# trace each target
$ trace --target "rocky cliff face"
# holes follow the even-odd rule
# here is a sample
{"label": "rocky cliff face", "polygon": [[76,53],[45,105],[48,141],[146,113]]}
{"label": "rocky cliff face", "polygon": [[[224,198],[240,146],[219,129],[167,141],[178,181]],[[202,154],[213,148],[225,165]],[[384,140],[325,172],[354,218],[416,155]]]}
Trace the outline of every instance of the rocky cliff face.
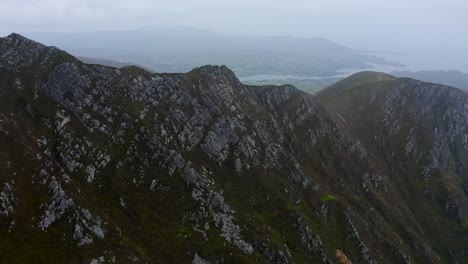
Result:
{"label": "rocky cliff face", "polygon": [[468,176],[467,164],[468,160],[468,95],[462,91],[454,88],[403,78],[396,78],[356,85],[352,77],[344,81],[346,89],[323,92],[319,97],[340,121],[342,126],[363,143],[367,149],[373,153],[383,168],[386,168],[396,190],[409,206],[409,210],[417,220],[423,218],[418,224],[431,241],[440,241],[433,245],[439,249],[439,255],[445,255],[446,260],[458,250],[462,256],[466,256],[467,231],[466,226],[467,222],[466,215],[468,208],[467,190]]}
{"label": "rocky cliff face", "polygon": [[[399,99],[411,89],[402,86],[398,92],[385,93],[389,101],[375,100],[384,111],[381,125],[367,128],[382,136],[373,143],[349,125],[346,116],[335,109],[329,110],[317,99],[290,86],[245,86],[226,67],[205,66],[184,74],[153,74],[136,67],[118,69],[82,63],[59,49],[47,47],[16,34],[0,39],[0,194],[0,257],[10,262],[26,262],[32,259],[51,262],[222,263],[338,263],[345,261],[373,263],[452,262],[463,263],[466,259],[466,193],[459,186],[466,176],[467,138],[467,99],[451,88],[434,88],[434,94],[419,102],[406,99],[416,117],[409,127],[397,132],[391,130],[399,121]],[[382,150],[386,140],[397,141],[394,156]],[[400,132],[406,130],[413,147],[397,139]],[[398,158],[401,142],[408,151],[408,159]],[[458,99],[457,103],[445,104],[445,95]],[[436,110],[438,119],[423,115]],[[426,145],[426,138],[441,143]],[[430,227],[435,224],[438,231],[432,233]],[[444,192],[457,190],[448,197]],[[425,127],[438,128],[426,132]]]}

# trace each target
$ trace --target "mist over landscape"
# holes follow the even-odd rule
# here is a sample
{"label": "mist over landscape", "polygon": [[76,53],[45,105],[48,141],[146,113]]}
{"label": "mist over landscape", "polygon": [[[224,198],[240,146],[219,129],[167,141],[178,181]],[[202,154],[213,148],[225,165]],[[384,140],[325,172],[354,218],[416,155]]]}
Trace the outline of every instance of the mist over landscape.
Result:
{"label": "mist over landscape", "polygon": [[[187,27],[204,29],[229,35],[248,36],[276,36],[323,37],[345,46],[355,49],[408,54],[419,60],[411,62],[419,67],[426,66],[432,67],[428,69],[419,68],[416,70],[433,70],[435,66],[443,70],[454,69],[468,71],[467,56],[463,49],[467,45],[465,12],[468,8],[468,4],[464,1],[459,0],[439,1],[435,0],[398,1],[371,0],[349,1],[338,0],[326,1],[305,1],[301,0],[285,1],[280,0],[234,1],[216,1],[212,0],[190,1],[177,0],[173,1],[160,1],[138,0],[130,2],[121,0],[111,2],[91,0],[78,1],[74,0],[63,1],[53,0],[40,1],[26,0],[17,1],[6,0],[0,4],[1,23],[0,32],[6,35],[12,32],[28,32],[32,31],[49,32],[75,32],[132,30],[156,27]],[[23,14],[20,19],[17,14]]]}
{"label": "mist over landscape", "polygon": [[399,0],[131,0],[1,0],[0,5],[0,263],[190,263],[194,264],[227,263],[311,263],[342,264],[412,263],[455,264],[468,263],[468,31],[467,0]]}
{"label": "mist over landscape", "polygon": [[[448,65],[463,64],[459,59],[449,62],[449,57],[441,60],[420,51],[415,54],[389,52],[365,51],[350,48],[321,37],[265,36],[267,37],[230,35],[189,27],[145,27],[147,28],[123,31],[98,31],[61,33],[57,32],[25,32],[26,36],[46,44],[61,47],[87,62],[120,67],[133,64],[157,72],[185,72],[202,65],[228,65],[243,82],[254,84],[292,84],[305,91],[313,93],[343,78],[360,71],[367,70],[390,73],[403,77],[419,76],[423,80],[442,83],[464,89],[468,86],[468,75],[462,72],[463,67],[451,69]],[[426,75],[419,73],[424,70]]]}
{"label": "mist over landscape", "polygon": [[[468,55],[463,49],[468,45],[466,19],[462,11],[468,8],[467,4],[462,1],[381,1],[262,1],[156,1],[138,0],[130,4],[125,1],[116,1],[111,5],[101,1],[7,1],[1,3],[0,32],[6,35],[12,32],[18,32],[44,43],[60,47],[77,56],[93,59],[109,60],[125,64],[135,64],[157,72],[185,72],[195,67],[210,64],[224,64],[232,68],[239,77],[248,77],[246,82],[260,84],[281,84],[290,83],[306,91],[313,93],[343,77],[362,70],[371,70],[396,74],[403,77],[421,76],[417,71],[430,71],[444,82],[447,76],[446,70],[459,71],[456,82],[446,83],[465,90],[467,86]],[[26,15],[20,20],[13,17],[16,11]],[[316,77],[328,77],[318,80],[310,80]]]}

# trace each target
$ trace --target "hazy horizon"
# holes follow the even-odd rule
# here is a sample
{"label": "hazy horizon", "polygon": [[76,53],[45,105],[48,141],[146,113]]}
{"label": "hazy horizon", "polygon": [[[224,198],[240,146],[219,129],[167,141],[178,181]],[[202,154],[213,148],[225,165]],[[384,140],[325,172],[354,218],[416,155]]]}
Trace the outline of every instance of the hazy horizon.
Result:
{"label": "hazy horizon", "polygon": [[207,30],[228,35],[247,36],[272,36],[323,37],[344,46],[359,50],[370,50],[390,52],[405,53],[402,63],[407,65],[412,64],[419,70],[460,70],[468,73],[468,53],[463,51],[468,45],[468,18],[464,15],[468,7],[468,2],[456,0],[441,1],[431,0],[427,1],[417,0],[409,2],[400,0],[392,1],[373,0],[349,1],[338,0],[328,1],[306,1],[302,0],[286,1],[280,0],[272,1],[260,0],[253,2],[244,0],[228,1],[203,0],[199,1],[184,1],[180,0],[166,1],[135,0],[130,3],[122,0],[110,1],[86,0],[46,0],[42,1],[24,0],[5,0],[0,3],[0,34],[6,35],[12,32],[66,32],[117,31],[156,27],[187,27]]}

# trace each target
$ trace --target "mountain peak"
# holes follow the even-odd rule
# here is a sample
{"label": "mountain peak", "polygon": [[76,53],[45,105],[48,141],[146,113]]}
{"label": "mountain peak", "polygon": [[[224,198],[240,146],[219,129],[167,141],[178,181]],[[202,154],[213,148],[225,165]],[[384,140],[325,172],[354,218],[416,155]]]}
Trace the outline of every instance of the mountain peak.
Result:
{"label": "mountain peak", "polygon": [[214,73],[231,75],[235,75],[234,72],[225,65],[203,65],[205,66],[198,67],[193,69],[192,71],[204,73]]}
{"label": "mountain peak", "polygon": [[207,65],[196,68],[195,68],[189,72],[189,75],[202,77],[203,78],[211,79],[213,78],[221,80],[226,80],[232,83],[240,83],[240,82],[233,71],[226,66],[224,65],[219,66],[217,65]]}
{"label": "mountain peak", "polygon": [[2,63],[2,67],[7,67],[13,69],[17,69],[30,66],[37,63],[45,65],[49,63],[55,64],[60,62],[76,60],[73,56],[55,47],[49,47],[45,45],[27,38],[17,33],[12,33],[4,38],[0,38],[0,62]]}
{"label": "mountain peak", "polygon": [[27,39],[27,38],[18,33],[13,32],[6,37],[8,38],[22,38]]}
{"label": "mountain peak", "polygon": [[28,45],[35,46],[38,48],[42,48],[46,47],[46,46],[40,43],[23,36],[23,35],[16,33],[13,32],[4,38],[4,40],[16,47],[27,44]]}
{"label": "mountain peak", "polygon": [[345,90],[348,90],[357,87],[376,82],[385,81],[391,81],[398,80],[398,78],[388,74],[380,72],[368,71],[363,71],[354,74],[324,89],[317,93],[317,97],[329,97]]}
{"label": "mountain peak", "polygon": [[356,73],[344,79],[350,79],[365,78],[367,82],[368,81],[370,82],[374,81],[377,81],[392,80],[397,78],[393,76],[382,72],[370,71],[362,71],[357,73]]}

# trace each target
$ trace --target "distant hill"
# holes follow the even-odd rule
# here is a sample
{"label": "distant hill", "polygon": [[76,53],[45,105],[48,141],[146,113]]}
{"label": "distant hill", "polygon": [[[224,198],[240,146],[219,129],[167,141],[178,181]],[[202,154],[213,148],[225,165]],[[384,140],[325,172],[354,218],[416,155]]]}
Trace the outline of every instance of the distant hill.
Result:
{"label": "distant hill", "polygon": [[85,63],[90,64],[97,64],[112,67],[116,68],[120,68],[128,66],[132,66],[134,64],[128,63],[120,62],[109,60],[92,58],[77,56],[76,58],[80,60]]}
{"label": "distant hill", "polygon": [[329,86],[334,83],[335,83],[343,78],[333,78],[313,79],[309,79],[287,78],[281,78],[283,79],[265,80],[251,80],[245,81],[241,79],[242,82],[246,84],[257,85],[286,85],[284,84],[292,85],[301,90],[310,94],[314,94],[324,88]]}
{"label": "distant hill", "polygon": [[239,76],[247,76],[261,74],[289,74],[301,76],[329,76],[337,74],[337,70],[348,68],[362,69],[370,67],[365,62],[384,64],[388,62],[381,58],[371,55],[366,55],[323,38],[301,38],[284,36],[268,37],[249,37],[225,35],[198,29],[173,27],[175,28],[149,28],[140,30],[111,32],[57,33],[26,33],[25,35],[48,45],[60,46],[74,55],[115,61],[121,61],[144,66],[158,72],[186,72],[195,67],[210,64],[226,64]]}
{"label": "distant hill", "polygon": [[410,71],[395,71],[390,74],[400,77],[407,77],[425,81],[434,83],[438,83],[458,88],[468,92],[468,74],[459,71],[453,70],[446,71],[442,70],[435,71],[418,71],[414,72]]}
{"label": "distant hill", "polygon": [[110,60],[93,58],[77,56],[76,58],[80,60],[85,63],[90,64],[95,64],[112,67],[117,68],[119,68],[131,66],[136,66],[142,68],[143,68],[146,70],[151,70],[147,68],[146,67],[130,63],[114,61]]}
{"label": "distant hill", "polygon": [[356,88],[360,86],[364,86],[373,83],[384,81],[389,81],[397,79],[395,77],[384,73],[368,71],[364,71],[366,72],[361,72],[354,74],[331,85],[317,92],[316,96],[323,97],[329,97],[333,95],[351,88]]}

